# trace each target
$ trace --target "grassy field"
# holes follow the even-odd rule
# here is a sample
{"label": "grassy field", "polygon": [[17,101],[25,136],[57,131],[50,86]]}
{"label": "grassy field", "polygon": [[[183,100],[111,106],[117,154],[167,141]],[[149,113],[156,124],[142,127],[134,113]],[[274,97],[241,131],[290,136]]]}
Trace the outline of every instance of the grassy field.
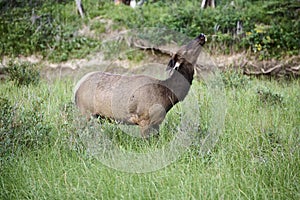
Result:
{"label": "grassy field", "polygon": [[[0,199],[260,199],[300,199],[300,79],[292,79],[288,80],[247,77],[238,72],[228,71],[221,74],[221,80],[209,82],[194,80],[191,91],[185,101],[177,105],[170,111],[161,127],[159,136],[144,140],[124,133],[118,125],[104,120],[87,122],[79,116],[73,104],[73,90],[80,73],[74,76],[45,80],[39,76],[39,72],[47,67],[42,64],[36,67],[31,64],[16,64],[12,62],[7,65],[8,69],[0,68]],[[149,27],[168,29],[193,37],[203,31],[208,37],[207,51],[217,54],[247,52],[256,58],[262,60],[272,58],[284,60],[289,56],[299,54],[299,15],[297,2],[293,0],[285,1],[253,1],[237,0],[232,7],[230,1],[220,1],[216,8],[200,10],[200,1],[151,1],[141,8],[133,9],[127,6],[115,6],[112,1],[82,0],[87,16],[82,20],[77,13],[75,1],[27,1],[0,1],[3,11],[0,17],[0,55],[13,59],[22,56],[41,55],[44,61],[59,63],[73,59],[85,58],[93,52],[101,51],[108,57],[120,52],[121,48],[101,49],[104,43],[101,38],[125,29],[137,30]],[[137,62],[146,58],[145,52],[127,50],[125,56],[117,58]],[[187,132],[190,140],[170,147],[183,131]],[[223,132],[211,142],[202,143],[207,137],[212,135],[215,131]],[[242,22],[245,33],[240,36],[236,35],[237,22]],[[92,38],[78,33],[85,27],[94,32]],[[213,93],[221,89],[221,96]],[[158,42],[163,38],[159,37],[152,40]],[[165,33],[166,39],[174,38]],[[2,74],[8,74],[7,78],[2,79]]]}
{"label": "grassy field", "polygon": [[[58,79],[50,82],[39,80],[38,84],[30,84],[26,86],[18,86],[12,81],[8,80],[0,84],[0,140],[1,144],[0,181],[0,199],[300,199],[300,108],[300,80],[274,80],[250,79],[235,72],[227,72],[222,75],[225,86],[227,100],[225,123],[222,134],[214,147],[210,152],[204,155],[199,152],[200,146],[195,144],[190,145],[177,160],[166,167],[150,173],[127,173],[105,166],[97,157],[90,155],[80,134],[94,126],[80,121],[76,116],[72,103],[72,92],[75,81],[71,78]],[[152,149],[160,149],[171,140],[175,131],[172,127],[176,121],[180,105],[169,112],[165,123],[161,129],[160,137],[145,141],[121,133],[114,125],[107,122],[102,122],[105,134],[118,146],[125,151],[146,152]],[[203,82],[194,80],[193,89],[198,97],[200,115],[191,117],[199,121],[199,130],[198,135],[205,135],[209,124],[209,102],[207,86]]]}

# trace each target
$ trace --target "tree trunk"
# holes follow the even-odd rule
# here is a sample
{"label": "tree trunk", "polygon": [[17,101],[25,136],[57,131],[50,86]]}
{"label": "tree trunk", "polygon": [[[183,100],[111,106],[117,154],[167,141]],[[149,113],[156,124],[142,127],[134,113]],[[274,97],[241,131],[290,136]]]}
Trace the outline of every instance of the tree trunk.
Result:
{"label": "tree trunk", "polygon": [[76,3],[77,9],[81,17],[84,18],[84,10],[83,6],[81,2],[81,0],[76,0]]}
{"label": "tree trunk", "polygon": [[203,9],[209,6],[213,8],[215,8],[215,0],[202,0],[201,7]]}

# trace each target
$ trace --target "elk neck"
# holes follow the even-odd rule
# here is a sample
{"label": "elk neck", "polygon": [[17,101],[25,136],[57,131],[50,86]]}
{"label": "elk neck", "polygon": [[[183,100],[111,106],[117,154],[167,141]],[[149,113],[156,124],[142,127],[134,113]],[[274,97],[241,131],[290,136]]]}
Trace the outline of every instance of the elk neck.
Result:
{"label": "elk neck", "polygon": [[192,64],[187,62],[183,62],[180,66],[178,70],[174,70],[171,76],[167,79],[163,81],[162,80],[162,85],[163,85],[170,90],[169,91],[173,94],[169,95],[174,104],[180,101],[184,100],[185,96],[187,95],[193,80],[194,73],[194,69]]}

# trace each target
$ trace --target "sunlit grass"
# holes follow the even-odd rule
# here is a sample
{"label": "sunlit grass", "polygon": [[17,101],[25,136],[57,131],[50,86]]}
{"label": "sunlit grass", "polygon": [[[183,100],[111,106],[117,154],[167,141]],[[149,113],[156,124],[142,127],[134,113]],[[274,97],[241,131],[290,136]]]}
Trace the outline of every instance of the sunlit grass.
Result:
{"label": "sunlit grass", "polygon": [[[0,94],[2,98],[8,99],[14,110],[12,121],[13,125],[19,124],[30,128],[31,135],[27,133],[27,139],[23,141],[22,132],[11,131],[18,136],[4,134],[9,130],[1,127],[0,138],[1,148],[5,146],[6,150],[1,149],[0,190],[0,199],[7,199],[121,199],[300,199],[299,175],[300,153],[300,109],[300,85],[299,80],[285,81],[250,79],[246,81],[238,81],[233,84],[225,85],[227,106],[224,130],[217,143],[209,154],[203,155],[199,153],[199,146],[193,144],[181,155],[179,159],[163,169],[149,173],[134,174],[122,172],[108,167],[88,152],[80,134],[91,128],[91,122],[82,122],[77,116],[76,111],[72,105],[72,91],[74,84],[72,79],[63,79],[48,83],[43,80],[36,86],[30,86],[17,87],[11,82],[3,82],[0,86]],[[104,132],[122,151],[145,152],[162,148],[173,138],[181,107],[179,105],[168,113],[166,120],[160,130],[160,135],[149,140],[144,140],[126,135],[114,124],[103,121],[100,125]],[[208,126],[209,112],[209,101],[206,85],[201,82],[195,81],[193,85],[199,100],[200,117],[196,116],[199,120],[199,133],[205,134]],[[34,111],[44,117],[38,122],[42,129],[33,129],[37,124],[29,119],[35,119]],[[38,134],[33,130],[40,130],[46,137],[34,137]],[[28,144],[28,139],[34,140],[38,139],[43,141]],[[18,130],[26,131],[20,127]],[[8,143],[13,145],[4,145]]]}

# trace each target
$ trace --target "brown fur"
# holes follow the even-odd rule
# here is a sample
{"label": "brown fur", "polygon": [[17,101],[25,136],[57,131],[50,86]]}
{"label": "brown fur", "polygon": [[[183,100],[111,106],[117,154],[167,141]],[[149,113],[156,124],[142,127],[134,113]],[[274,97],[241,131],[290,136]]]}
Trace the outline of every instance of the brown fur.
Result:
{"label": "brown fur", "polygon": [[93,115],[114,119],[128,124],[139,125],[141,129],[143,137],[148,137],[149,131],[153,128],[158,129],[159,124],[163,121],[167,112],[179,101],[183,101],[187,94],[192,83],[194,72],[194,66],[202,47],[205,42],[205,36],[201,34],[187,45],[180,48],[178,52],[171,58],[168,67],[171,71],[172,75],[167,80],[160,80],[147,76],[142,75],[128,76],[99,72],[94,72],[87,75],[77,84],[75,91],[75,102],[81,113],[89,117]]}

